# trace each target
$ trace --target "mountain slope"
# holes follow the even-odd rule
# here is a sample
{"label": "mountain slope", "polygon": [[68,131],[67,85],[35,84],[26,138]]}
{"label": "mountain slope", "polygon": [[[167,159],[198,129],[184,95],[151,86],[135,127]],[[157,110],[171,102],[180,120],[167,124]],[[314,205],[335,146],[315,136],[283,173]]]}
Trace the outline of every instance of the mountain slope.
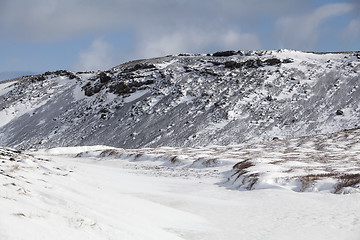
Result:
{"label": "mountain slope", "polygon": [[329,54],[308,53],[286,50],[275,51],[231,51],[205,55],[183,55],[136,61],[123,64],[104,72],[73,73],[66,71],[50,72],[33,77],[26,77],[17,81],[0,84],[0,144],[20,148],[65,146],[102,144],[111,146],[129,148],[167,146],[196,146],[236,144],[248,141],[256,141],[277,138],[285,138],[332,132],[358,127],[360,116],[360,66],[359,53],[343,53]]}

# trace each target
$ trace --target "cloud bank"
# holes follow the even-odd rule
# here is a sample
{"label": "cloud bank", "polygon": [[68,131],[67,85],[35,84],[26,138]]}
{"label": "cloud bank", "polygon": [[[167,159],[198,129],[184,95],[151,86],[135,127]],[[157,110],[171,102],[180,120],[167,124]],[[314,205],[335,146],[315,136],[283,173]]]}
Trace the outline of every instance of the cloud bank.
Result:
{"label": "cloud bank", "polygon": [[75,65],[75,69],[84,71],[93,70],[104,70],[114,66],[116,64],[111,55],[110,54],[111,47],[107,42],[102,39],[95,39],[92,43],[90,47],[90,48],[83,52],[80,52],[78,61]]}
{"label": "cloud bank", "polygon": [[285,45],[295,49],[312,50],[316,44],[322,32],[321,28],[323,23],[332,18],[338,16],[348,13],[352,10],[352,5],[347,3],[342,3],[338,4],[331,4],[325,5],[316,9],[312,12],[308,14],[300,16],[292,17],[288,17],[279,19],[276,24],[278,37],[280,45]]}
{"label": "cloud bank", "polygon": [[[86,69],[94,67],[100,69],[116,62],[138,58],[146,58],[186,52],[208,52],[233,49],[238,50],[258,49],[273,46],[272,48],[292,48],[302,50],[313,50],[323,34],[323,26],[330,20],[356,10],[360,3],[356,0],[345,3],[326,4],[314,9],[312,0],[197,0],[104,0],[0,0],[0,29],[2,39],[10,41],[59,42],[82,36],[88,36],[93,38],[93,44],[87,49],[79,50],[76,69],[82,68]],[[119,32],[125,30],[134,36],[127,51],[114,53],[117,43],[101,37],[110,32]],[[358,14],[347,26],[343,34],[354,41],[360,36],[359,27],[360,15]]]}

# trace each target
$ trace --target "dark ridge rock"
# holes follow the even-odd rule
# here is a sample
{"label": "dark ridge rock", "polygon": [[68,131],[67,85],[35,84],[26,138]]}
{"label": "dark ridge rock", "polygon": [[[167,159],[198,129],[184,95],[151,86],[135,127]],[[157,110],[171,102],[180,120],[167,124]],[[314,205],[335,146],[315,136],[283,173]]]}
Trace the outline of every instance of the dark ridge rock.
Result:
{"label": "dark ridge rock", "polygon": [[272,66],[281,64],[282,63],[281,60],[280,60],[276,58],[270,58],[272,59],[268,59],[264,61],[264,64]]}
{"label": "dark ridge rock", "polygon": [[225,67],[228,68],[234,68],[236,66],[236,62],[234,61],[229,61],[225,62]]}
{"label": "dark ridge rock", "polygon": [[142,82],[134,81],[126,83],[126,82],[121,81],[109,86],[109,92],[111,92],[120,96],[124,96],[124,95],[132,93],[136,91],[144,88],[145,86],[150,85],[154,83],[154,81],[153,79],[149,79],[149,80]]}
{"label": "dark ridge rock", "polygon": [[213,56],[216,57],[226,57],[230,56],[237,55],[237,52],[233,51],[224,51],[220,52],[217,52],[213,53]]}
{"label": "dark ridge rock", "polygon": [[225,67],[228,68],[239,68],[243,66],[243,63],[234,61],[229,61],[225,62]]}
{"label": "dark ridge rock", "polygon": [[343,115],[344,114],[342,110],[337,110],[336,113],[336,115]]}
{"label": "dark ridge rock", "polygon": [[267,101],[273,101],[274,100],[272,96],[270,95],[269,94],[266,98]]}
{"label": "dark ridge rock", "polygon": [[131,92],[131,87],[130,87],[124,82],[119,82],[113,85],[109,86],[109,91],[115,94],[119,95],[123,95]]}
{"label": "dark ridge rock", "polygon": [[222,64],[221,62],[217,62],[213,61],[211,62],[214,66],[218,66]]}
{"label": "dark ridge rock", "polygon": [[72,72],[65,70],[59,70],[52,72],[48,71],[41,75],[44,77],[44,81],[45,80],[45,76],[55,75],[60,76],[64,76],[69,78],[70,79],[78,79],[79,81],[79,77],[77,75]]}
{"label": "dark ridge rock", "polygon": [[294,61],[292,59],[288,58],[283,60],[282,59],[282,63],[291,63]]}
{"label": "dark ridge rock", "polygon": [[101,72],[99,75],[100,82],[102,83],[106,83],[110,81],[111,81],[111,77],[106,74],[105,72]]}
{"label": "dark ridge rock", "polygon": [[97,93],[101,91],[102,87],[102,85],[96,84],[93,86],[92,85],[89,81],[85,86],[82,87],[82,89],[84,92],[86,96],[90,97]]}
{"label": "dark ridge rock", "polygon": [[144,63],[143,64],[139,63],[141,64],[137,64],[131,67],[129,67],[125,69],[124,68],[124,72],[132,72],[137,70],[148,69],[156,69],[156,66],[152,64],[148,64]]}
{"label": "dark ridge rock", "polygon": [[248,68],[255,68],[262,67],[263,65],[261,60],[259,59],[254,59],[256,60],[250,59],[243,63],[243,67],[244,66]]}
{"label": "dark ridge rock", "polygon": [[34,77],[34,81],[44,81],[46,79],[44,75],[41,75],[35,78]]}

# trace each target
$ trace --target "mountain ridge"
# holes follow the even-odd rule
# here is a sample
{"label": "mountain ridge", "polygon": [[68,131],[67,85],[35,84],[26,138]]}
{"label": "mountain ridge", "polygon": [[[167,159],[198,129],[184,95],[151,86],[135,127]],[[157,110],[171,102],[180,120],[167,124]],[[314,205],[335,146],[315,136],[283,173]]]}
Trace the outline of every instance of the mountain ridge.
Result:
{"label": "mountain ridge", "polygon": [[360,52],[332,53],[313,53],[290,50],[262,50],[260,51],[227,51],[210,54],[182,54],[151,59],[138,60],[125,63],[104,71],[76,73],[64,70],[46,73],[0,84],[0,144],[20,148],[54,147],[103,144],[116,147],[132,148],[166,146],[180,147],[236,144],[252,141],[270,140],[274,138],[287,138],[339,131],[358,127],[360,116],[359,98]]}

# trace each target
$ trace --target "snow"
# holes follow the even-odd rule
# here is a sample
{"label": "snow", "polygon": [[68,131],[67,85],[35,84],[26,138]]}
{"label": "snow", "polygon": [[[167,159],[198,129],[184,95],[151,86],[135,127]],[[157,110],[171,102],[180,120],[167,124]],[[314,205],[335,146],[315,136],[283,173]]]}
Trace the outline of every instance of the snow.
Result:
{"label": "snow", "polygon": [[[0,239],[7,239],[177,239],[207,239],[211,240],[260,239],[323,239],[330,240],[344,239],[357,240],[360,235],[360,193],[342,195],[325,192],[312,192],[300,193],[284,188],[269,187],[253,191],[239,191],[228,188],[222,182],[221,174],[214,172],[212,167],[198,165],[194,168],[188,167],[195,157],[218,156],[236,156],[236,147],[214,147],[193,149],[167,148],[123,150],[101,146],[85,146],[79,147],[33,150],[20,154],[6,148],[0,148],[1,171],[0,178]],[[183,164],[163,166],[167,154],[174,154],[179,153],[179,158],[183,160]],[[218,169],[233,166],[228,162],[223,162]],[[142,157],[134,158],[133,153],[142,153]],[[127,151],[127,156],[118,154]],[[320,187],[326,187],[324,182]]]}
{"label": "snow", "polygon": [[194,98],[195,100],[196,98],[195,96],[185,95],[181,97],[177,100],[177,102],[175,103],[180,104],[186,103],[193,102]]}
{"label": "snow", "polygon": [[46,100],[37,102],[33,104],[27,102],[23,103],[19,103],[1,111],[0,112],[0,117],[1,121],[0,123],[0,127],[4,126],[8,123],[17,118],[23,115],[28,113],[29,114],[33,113],[36,109],[44,105],[45,105],[48,100],[49,99]]}
{"label": "snow", "polygon": [[[82,91],[82,87],[80,85],[76,84],[73,90],[73,93],[74,101],[80,101],[86,98],[84,91]],[[94,73],[81,73],[83,74],[79,74],[79,78],[83,81],[89,81],[89,79],[90,79],[97,75]]]}
{"label": "snow", "polygon": [[86,98],[85,94],[82,90],[81,86],[80,85],[76,85],[74,88],[73,93],[74,101],[79,101]]}
{"label": "snow", "polygon": [[13,89],[13,87],[9,87],[16,83],[17,82],[10,81],[12,82],[2,83],[0,83],[0,96],[4,95]]}
{"label": "snow", "polygon": [[[6,108],[0,109],[0,127],[2,127],[14,120],[18,119],[20,117],[25,114],[29,114],[29,115],[33,114],[36,110],[45,105],[50,101],[50,97],[45,97],[40,94],[40,91],[37,92],[33,91],[27,96],[28,100],[22,99],[14,103]],[[65,77],[60,76],[53,79],[52,86],[47,90],[47,94],[51,95],[55,92],[59,94],[75,84],[75,81],[72,81]],[[15,82],[8,82],[10,83],[0,84],[0,96],[4,95],[15,87],[9,88]],[[36,126],[46,123],[44,120],[40,120]],[[49,84],[48,79],[41,84],[45,85]],[[21,93],[24,94],[24,92]]]}
{"label": "snow", "polygon": [[169,66],[170,65],[174,64],[174,63],[178,61],[176,60],[171,60],[171,61],[160,63],[159,63],[155,65],[159,68],[157,69],[163,69]]}
{"label": "snow", "polygon": [[134,93],[130,94],[130,96],[126,97],[123,99],[125,103],[133,102],[134,101],[138,99],[143,96],[149,92],[149,90],[139,90]]}

